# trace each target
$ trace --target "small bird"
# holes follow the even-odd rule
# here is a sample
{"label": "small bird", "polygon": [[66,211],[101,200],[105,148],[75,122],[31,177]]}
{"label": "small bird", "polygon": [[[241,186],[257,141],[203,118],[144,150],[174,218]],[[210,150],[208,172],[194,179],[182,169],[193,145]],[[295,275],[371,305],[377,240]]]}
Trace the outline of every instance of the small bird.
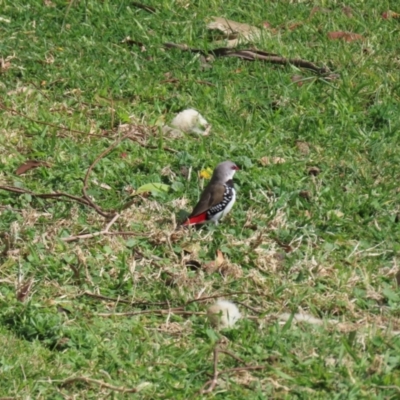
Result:
{"label": "small bird", "polygon": [[193,211],[182,225],[196,225],[211,221],[217,225],[220,219],[226,215],[231,210],[236,199],[236,194],[233,183],[233,177],[235,173],[239,168],[236,164],[231,161],[224,161],[217,166],[214,171],[211,180],[204,190],[197,205],[195,207]]}

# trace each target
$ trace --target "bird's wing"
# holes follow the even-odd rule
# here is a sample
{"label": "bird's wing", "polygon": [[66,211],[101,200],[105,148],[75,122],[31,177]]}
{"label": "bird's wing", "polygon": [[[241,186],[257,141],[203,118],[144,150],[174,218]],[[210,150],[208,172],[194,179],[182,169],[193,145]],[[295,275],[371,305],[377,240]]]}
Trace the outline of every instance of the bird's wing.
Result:
{"label": "bird's wing", "polygon": [[223,184],[212,184],[208,185],[202,194],[200,199],[194,209],[189,218],[199,215],[207,211],[214,206],[222,202],[224,197],[224,195],[226,188]]}

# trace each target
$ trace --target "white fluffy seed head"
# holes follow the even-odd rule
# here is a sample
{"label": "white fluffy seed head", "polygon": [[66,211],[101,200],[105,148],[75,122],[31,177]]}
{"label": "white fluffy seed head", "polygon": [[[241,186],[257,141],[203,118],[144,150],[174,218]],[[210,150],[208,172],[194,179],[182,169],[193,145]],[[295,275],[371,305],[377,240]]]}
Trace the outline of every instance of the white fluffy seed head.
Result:
{"label": "white fluffy seed head", "polygon": [[188,133],[204,134],[205,131],[209,125],[206,119],[197,111],[193,109],[187,109],[176,115],[176,117],[172,120],[171,124],[173,127],[182,131]]}
{"label": "white fluffy seed head", "polygon": [[227,328],[232,328],[235,324],[241,317],[240,311],[236,305],[230,301],[221,299],[214,304],[208,308],[207,313],[209,320],[213,327],[222,329]]}

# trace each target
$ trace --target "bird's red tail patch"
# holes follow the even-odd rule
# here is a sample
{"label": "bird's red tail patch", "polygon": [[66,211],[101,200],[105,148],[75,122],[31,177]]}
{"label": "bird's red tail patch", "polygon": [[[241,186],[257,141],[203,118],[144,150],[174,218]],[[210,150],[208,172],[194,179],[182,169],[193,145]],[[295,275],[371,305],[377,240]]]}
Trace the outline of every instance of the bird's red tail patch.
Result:
{"label": "bird's red tail patch", "polygon": [[181,224],[185,226],[188,225],[192,225],[202,223],[206,221],[207,217],[207,212],[204,212],[200,214],[189,218],[183,223]]}

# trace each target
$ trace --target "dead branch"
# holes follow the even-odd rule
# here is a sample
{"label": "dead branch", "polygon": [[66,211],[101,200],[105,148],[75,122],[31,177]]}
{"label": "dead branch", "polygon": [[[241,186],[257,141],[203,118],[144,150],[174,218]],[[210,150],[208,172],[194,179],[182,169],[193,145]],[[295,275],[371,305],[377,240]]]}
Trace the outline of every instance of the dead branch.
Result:
{"label": "dead branch", "polygon": [[[113,298],[97,294],[91,292],[85,291],[78,296],[86,296],[106,301],[110,301],[118,303],[128,304],[132,306],[153,306],[157,305],[161,306],[163,305],[167,305],[167,302],[135,302],[130,300],[119,298]],[[195,302],[201,302],[216,298],[222,298],[240,294],[247,294],[251,295],[258,294],[255,292],[230,292],[223,294],[204,297],[188,301],[181,306],[174,307],[174,310],[183,310],[186,306]],[[109,232],[114,234],[119,233],[123,234],[125,232]],[[259,313],[262,311],[254,309],[255,312]],[[116,315],[115,313],[111,314],[107,314],[107,316]],[[149,310],[146,310],[146,312],[153,312]],[[236,303],[246,306],[239,302]],[[200,313],[201,316],[206,313]],[[192,311],[187,313],[192,314]]]}
{"label": "dead branch", "polygon": [[[239,50],[225,49],[221,52],[222,56],[231,57],[236,57],[250,61],[260,60],[275,64],[286,65],[290,64],[298,67],[305,68],[311,70],[320,74],[325,74],[330,72],[329,68],[323,67],[318,67],[313,63],[305,60],[299,59],[287,59],[287,58],[275,55],[267,55],[260,51],[256,50]],[[213,53],[215,56],[215,51]]]}
{"label": "dead branch", "polygon": [[235,57],[250,61],[259,60],[275,64],[284,65],[293,65],[299,67],[308,69],[320,74],[326,74],[331,72],[328,67],[318,67],[312,62],[300,59],[293,59],[282,57],[276,54],[266,52],[254,49],[245,49],[239,50],[225,47],[214,49],[209,51],[205,51],[201,49],[191,48],[185,44],[164,43],[164,47],[168,49],[173,48],[200,54],[206,57],[210,55],[216,57]]}
{"label": "dead branch", "polygon": [[245,361],[244,361],[240,358],[234,354],[228,351],[229,350],[219,349],[219,352],[228,355],[237,361],[243,364],[245,364]]}
{"label": "dead branch", "polygon": [[157,10],[153,7],[143,4],[142,4],[138,2],[131,2],[131,5],[135,7],[139,8],[150,13],[155,13],[156,11]]}
{"label": "dead branch", "polygon": [[19,194],[28,194],[34,197],[47,199],[46,198],[54,199],[62,197],[73,200],[81,204],[91,207],[90,203],[85,199],[81,197],[74,196],[67,193],[62,192],[48,193],[43,194],[35,193],[31,191],[24,189],[12,186],[6,186],[0,185],[0,190],[3,190]]}
{"label": "dead branch", "polygon": [[392,389],[397,391],[400,392],[400,387],[399,387],[395,385],[375,385],[373,386],[381,389]]}
{"label": "dead branch", "polygon": [[104,230],[96,232],[89,234],[85,234],[81,235],[71,236],[64,238],[61,239],[66,242],[70,242],[81,239],[85,239],[95,237],[95,236],[106,235],[110,233],[109,230],[114,223],[119,218],[120,214],[116,214],[112,219],[107,225]]}
{"label": "dead branch", "polygon": [[187,305],[195,302],[199,302],[206,301],[211,299],[218,298],[229,297],[233,295],[245,294],[252,295],[256,295],[259,293],[253,292],[240,291],[236,292],[230,292],[216,295],[208,296],[190,300],[184,304]]}
{"label": "dead branch", "polygon": [[[128,138],[134,141],[144,147],[153,148],[157,148],[157,146],[149,146],[140,142],[132,135],[129,133],[114,141],[110,146],[97,157],[89,167],[85,175],[82,191],[83,191],[83,197],[74,196],[67,193],[60,192],[52,193],[40,194],[21,188],[10,186],[0,186],[0,190],[4,190],[15,193],[22,194],[28,194],[34,197],[43,198],[57,198],[64,197],[75,201],[79,203],[93,208],[97,213],[106,218],[110,218],[113,220],[117,214],[117,212],[112,212],[108,213],[104,211],[90,199],[87,193],[88,183],[89,177],[95,165],[118,145],[124,140]],[[107,228],[102,231],[84,235],[73,236],[61,239],[67,242],[82,239],[90,238],[101,235],[112,235],[131,236],[137,234],[133,232],[109,232],[109,228]],[[166,151],[176,153],[176,150],[165,147],[162,148]],[[0,109],[2,106],[0,102]],[[17,114],[21,115],[20,113],[16,112]]]}
{"label": "dead branch", "polygon": [[230,352],[226,350],[220,348],[218,344],[213,348],[213,374],[211,379],[204,384],[202,388],[199,392],[199,394],[207,394],[212,392],[216,387],[218,383],[218,378],[223,374],[247,370],[262,370],[266,368],[266,366],[248,366],[248,365],[241,367],[231,368],[220,371],[218,371],[218,367],[219,355],[221,353],[228,355],[233,358],[237,361],[244,364],[245,363],[242,359]]}
{"label": "dead branch", "polygon": [[248,370],[246,371],[257,370],[262,370],[266,368],[266,366],[246,366],[244,367],[239,367],[227,369],[220,372],[219,375],[220,375],[231,372],[236,372],[243,371]]}
{"label": "dead branch", "polygon": [[177,44],[169,42],[165,43],[164,42],[163,46],[168,49],[172,48],[176,48],[181,50],[184,51],[188,51],[194,53],[198,53],[206,57],[210,54],[206,51],[201,49],[194,48],[190,48],[188,45],[184,44]]}
{"label": "dead branch", "polygon": [[265,312],[265,310],[259,309],[256,308],[248,305],[242,302],[238,301],[236,301],[236,303],[241,305],[246,308],[258,314],[260,314],[264,312]]}
{"label": "dead branch", "polygon": [[168,303],[166,302],[157,302],[153,303],[147,302],[136,302],[128,300],[117,298],[113,298],[85,291],[85,292],[78,296],[86,296],[106,301],[110,301],[119,303],[128,304],[132,306],[140,306],[138,305],[144,306],[142,305],[148,306],[161,305],[165,305]]}
{"label": "dead branch", "polygon": [[112,232],[105,232],[104,235],[113,236],[139,236],[139,234],[135,232],[127,231],[116,231]]}
{"label": "dead branch", "polygon": [[0,103],[0,108],[13,114],[18,115],[30,121],[38,124],[55,128],[59,130],[62,130],[74,133],[77,133],[88,136],[103,137],[105,136],[103,135],[98,135],[87,132],[80,131],[50,123],[42,121],[36,120],[14,109],[4,106],[4,104]]}
{"label": "dead branch", "polygon": [[66,379],[59,384],[63,386],[69,385],[76,382],[84,382],[84,383],[97,385],[101,387],[124,393],[135,393],[139,390],[136,388],[132,388],[120,387],[109,384],[103,381],[90,378],[82,376],[83,377],[74,377]]}
{"label": "dead branch", "polygon": [[87,239],[102,235],[105,236],[137,236],[138,234],[134,232],[128,232],[130,231],[124,232],[118,231],[110,232],[103,230],[104,231],[95,232],[91,234],[87,234],[72,236],[66,238],[62,238],[62,240],[66,242],[70,242],[81,239]]}
{"label": "dead branch", "polygon": [[[127,137],[128,138],[133,141],[134,141],[144,148],[152,149],[156,149],[160,148],[158,146],[145,144],[139,141],[137,137],[128,134]],[[175,154],[178,152],[177,150],[164,146],[161,148],[165,151]]]}
{"label": "dead branch", "polygon": [[216,346],[213,351],[214,355],[213,362],[213,376],[211,380],[207,381],[203,387],[200,391],[200,394],[207,394],[212,392],[215,388],[218,382],[218,375],[219,377],[218,368],[219,348],[220,347]]}
{"label": "dead branch", "polygon": [[86,239],[102,235],[107,236],[116,236],[118,235],[123,236],[127,236],[138,235],[134,232],[125,231],[109,232],[109,230],[119,216],[121,214],[115,214],[113,215],[104,213],[101,209],[90,200],[89,197],[85,198],[75,196],[65,193],[61,192],[42,194],[35,193],[28,190],[16,187],[10,186],[0,186],[0,190],[4,190],[15,193],[22,194],[28,194],[34,197],[43,198],[57,198],[64,197],[75,201],[81,204],[88,206],[92,208],[101,215],[105,217],[112,216],[112,219],[103,231],[96,232],[89,234],[79,235],[66,237],[61,239],[66,242],[70,242],[81,239]]}
{"label": "dead branch", "polygon": [[103,158],[109,153],[119,144],[128,137],[132,135],[126,134],[116,140],[104,151],[97,157],[89,167],[85,175],[84,180],[82,191],[83,192],[83,196],[88,202],[91,206],[93,208],[101,215],[106,218],[114,218],[117,213],[108,213],[104,212],[101,208],[94,203],[87,194],[88,180],[91,172],[95,165]]}
{"label": "dead branch", "polygon": [[[180,79],[174,78],[169,78],[171,79],[166,79],[160,82],[160,84],[169,83],[175,83],[179,84],[182,82]],[[198,83],[199,84],[203,84],[203,85],[215,87],[216,85],[210,82],[201,80],[195,80],[194,82]],[[187,81],[188,80],[184,80],[182,81]]]}
{"label": "dead branch", "polygon": [[164,309],[154,310],[146,310],[130,312],[112,313],[97,313],[96,316],[105,317],[110,317],[117,316],[115,317],[126,316],[132,316],[145,314],[164,315],[168,314],[183,315],[189,315],[187,316],[196,315],[206,315],[206,313],[204,312],[196,312],[186,311],[181,308],[183,307],[179,307],[175,308]]}

